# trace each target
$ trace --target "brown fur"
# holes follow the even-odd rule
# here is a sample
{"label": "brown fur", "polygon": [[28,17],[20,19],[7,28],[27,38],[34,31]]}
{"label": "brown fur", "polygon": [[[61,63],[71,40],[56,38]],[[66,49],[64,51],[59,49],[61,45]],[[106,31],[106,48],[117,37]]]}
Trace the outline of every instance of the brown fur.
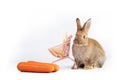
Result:
{"label": "brown fur", "polygon": [[104,51],[101,45],[95,40],[87,37],[88,31],[90,26],[91,20],[90,18],[87,22],[86,20],[86,22],[83,27],[83,29],[80,24],[80,21],[77,17],[76,21],[77,25],[77,30],[76,34],[72,48],[72,52],[75,60],[75,63],[72,68],[75,69],[81,67],[86,68],[84,69],[89,69],[97,67],[102,67],[104,63],[106,58],[105,55]]}

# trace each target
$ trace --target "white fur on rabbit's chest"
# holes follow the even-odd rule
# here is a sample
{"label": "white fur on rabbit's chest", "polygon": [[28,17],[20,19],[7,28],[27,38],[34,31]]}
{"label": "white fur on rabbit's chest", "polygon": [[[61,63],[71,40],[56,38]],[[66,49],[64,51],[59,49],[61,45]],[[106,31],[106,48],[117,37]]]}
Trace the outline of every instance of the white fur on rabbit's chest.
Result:
{"label": "white fur on rabbit's chest", "polygon": [[87,47],[76,44],[73,44],[72,51],[74,58],[81,61],[84,61],[85,59],[90,57],[90,53],[88,48]]}

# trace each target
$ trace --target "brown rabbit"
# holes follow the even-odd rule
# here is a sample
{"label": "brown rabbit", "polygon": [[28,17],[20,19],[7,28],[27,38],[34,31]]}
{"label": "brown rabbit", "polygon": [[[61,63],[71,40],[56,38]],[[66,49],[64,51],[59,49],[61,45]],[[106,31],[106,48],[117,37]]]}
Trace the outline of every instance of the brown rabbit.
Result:
{"label": "brown rabbit", "polygon": [[81,26],[79,18],[76,19],[77,26],[77,30],[76,34],[72,47],[72,51],[74,58],[75,62],[72,68],[73,69],[78,69],[79,67],[82,68],[87,69],[91,69],[96,67],[101,68],[103,65],[106,59],[106,57],[103,49],[101,45],[95,40],[87,37],[89,28],[90,28],[91,20],[92,19],[88,19],[84,25],[82,26],[84,27]]}

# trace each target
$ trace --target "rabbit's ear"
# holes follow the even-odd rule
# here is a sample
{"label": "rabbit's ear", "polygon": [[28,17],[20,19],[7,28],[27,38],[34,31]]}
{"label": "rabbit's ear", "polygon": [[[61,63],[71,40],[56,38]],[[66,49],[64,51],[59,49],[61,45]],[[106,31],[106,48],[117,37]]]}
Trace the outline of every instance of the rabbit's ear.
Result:
{"label": "rabbit's ear", "polygon": [[79,18],[76,18],[77,28],[77,32],[79,29],[80,31],[82,27],[81,26]]}
{"label": "rabbit's ear", "polygon": [[89,18],[85,23],[83,26],[83,29],[88,32],[89,29],[91,24],[91,18]]}

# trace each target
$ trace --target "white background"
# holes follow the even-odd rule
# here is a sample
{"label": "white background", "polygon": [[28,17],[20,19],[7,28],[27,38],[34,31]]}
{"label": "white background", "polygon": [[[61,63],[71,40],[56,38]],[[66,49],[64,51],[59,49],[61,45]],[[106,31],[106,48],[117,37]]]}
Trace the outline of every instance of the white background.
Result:
{"label": "white background", "polygon": [[[120,70],[120,57],[119,44],[120,44],[119,40],[120,28],[119,30],[120,25],[119,24],[120,20],[119,11],[119,2],[116,0],[61,0],[18,0],[1,0],[0,3],[0,55],[1,53],[0,60],[0,79],[9,80],[7,79],[16,80],[49,80],[65,79],[68,80],[68,79],[73,80],[109,80],[117,79],[119,78],[118,74]],[[92,24],[89,33],[89,37],[91,37],[99,41],[103,47],[106,53],[107,59],[103,68],[102,69],[86,70],[81,69],[75,70],[71,70],[72,64],[74,63],[67,59],[63,61],[57,62],[57,64],[61,67],[60,71],[59,71],[55,73],[23,73],[18,71],[16,67],[17,64],[21,61],[35,60],[36,61],[51,62],[57,59],[49,53],[48,48],[61,43],[62,42],[66,32],[73,35],[73,37],[71,43],[72,44],[76,30],[76,25],[75,20],[77,17],[80,18],[82,25],[88,18],[92,18]]]}

